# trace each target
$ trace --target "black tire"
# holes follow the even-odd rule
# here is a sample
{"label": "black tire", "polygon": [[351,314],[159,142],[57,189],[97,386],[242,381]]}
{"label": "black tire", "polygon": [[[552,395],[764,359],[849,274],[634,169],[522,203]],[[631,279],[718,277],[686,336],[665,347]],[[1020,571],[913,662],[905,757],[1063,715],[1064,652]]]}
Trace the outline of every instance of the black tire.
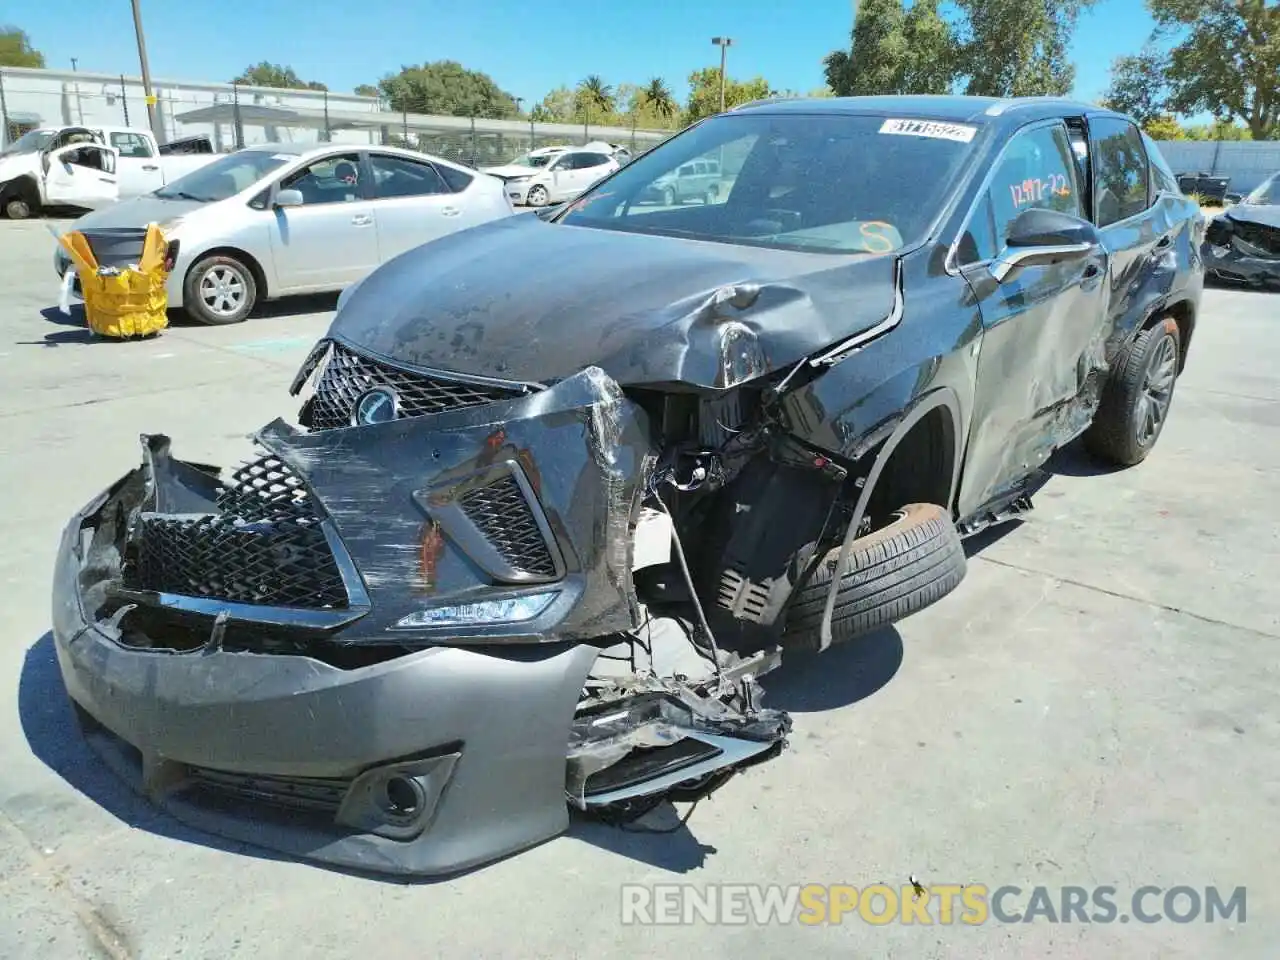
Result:
{"label": "black tire", "polygon": [[22,220],[33,216],[36,211],[28,200],[21,196],[14,195],[5,199],[4,206],[6,216],[12,220]]}
{"label": "black tire", "polygon": [[[854,542],[841,577],[832,618],[832,643],[848,641],[919,612],[953,591],[966,573],[966,560],[960,537],[946,509],[935,504],[912,504],[902,507],[892,523]],[[792,601],[786,627],[786,646],[795,649],[816,649],[828,591],[840,553],[839,547],[830,551]]]}
{"label": "black tire", "polygon": [[708,188],[704,195],[704,204],[710,205],[716,202],[718,195],[717,188],[713,186]]}
{"label": "black tire", "polygon": [[[188,314],[200,322],[210,325],[227,325],[243,322],[253,310],[257,297],[256,279],[252,269],[235,257],[219,254],[202,258],[191,267],[186,276],[183,288],[183,305]],[[231,289],[238,289],[242,291],[233,309],[222,307],[227,301],[215,298],[211,303],[201,285],[212,276],[235,277]]]}
{"label": "black tire", "polygon": [[[1154,447],[1167,420],[1173,397],[1181,353],[1179,329],[1173,318],[1167,318],[1141,332],[1118,358],[1106,383],[1093,422],[1084,437],[1087,449],[1100,458],[1121,466],[1135,465],[1145,459]],[[1154,409],[1158,416],[1153,429],[1147,415]],[[1162,411],[1156,401],[1157,394],[1165,397]],[[1168,389],[1160,389],[1165,382]]]}
{"label": "black tire", "polygon": [[549,192],[546,187],[540,184],[535,184],[529,191],[526,197],[526,205],[533,207],[540,207],[546,205],[550,200]]}
{"label": "black tire", "polygon": [[662,193],[662,202],[664,206],[673,206],[677,204],[677,198],[674,189],[670,187],[664,187]]}

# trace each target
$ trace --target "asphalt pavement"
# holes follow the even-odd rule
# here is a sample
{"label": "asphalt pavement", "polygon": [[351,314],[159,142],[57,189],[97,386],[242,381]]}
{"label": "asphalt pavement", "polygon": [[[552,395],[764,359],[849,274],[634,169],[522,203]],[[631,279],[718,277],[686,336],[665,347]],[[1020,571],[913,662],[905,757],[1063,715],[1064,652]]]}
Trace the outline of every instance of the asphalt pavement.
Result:
{"label": "asphalt pavement", "polygon": [[[1274,644],[1280,641],[1280,502],[1275,498],[1280,442],[1280,295],[1210,290],[1165,433],[1150,460],[1135,469],[1107,472],[1074,449],[1063,452],[1028,518],[972,542],[968,577],[950,598],[894,628],[767,678],[768,703],[793,712],[795,733],[784,756],[735,779],[671,833],[636,833],[576,822],[567,835],[492,866],[437,883],[403,884],[342,874],[201,834],[157,813],[116,782],[80,742],[61,688],[49,632],[50,577],[58,535],[69,514],[138,461],[140,432],[169,433],[177,456],[216,463],[241,454],[246,433],[297,408],[286,388],[305,352],[328,325],[333,296],[276,304],[236,328],[174,325],[153,341],[95,342],[75,319],[57,314],[51,237],[42,222],[0,223],[0,581],[4,586],[0,697],[0,957],[475,957],[868,957],[1271,958],[1280,939],[1280,672]],[[873,922],[854,910],[837,923],[743,924],[624,924],[624,902],[659,884],[689,884],[708,896],[717,884],[903,886],[914,876],[923,885],[1016,886],[1001,908],[1030,922]],[[1144,922],[1127,908],[1141,887],[1246,890],[1246,915]],[[1038,886],[1058,905],[1064,887],[1114,886],[1120,908],[1111,922],[1056,922],[1028,908]]]}

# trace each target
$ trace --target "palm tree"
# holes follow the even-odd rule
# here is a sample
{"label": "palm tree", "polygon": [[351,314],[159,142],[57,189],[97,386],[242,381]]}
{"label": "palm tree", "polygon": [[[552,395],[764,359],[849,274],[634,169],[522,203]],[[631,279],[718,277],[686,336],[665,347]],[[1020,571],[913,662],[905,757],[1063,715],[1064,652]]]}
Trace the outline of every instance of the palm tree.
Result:
{"label": "palm tree", "polygon": [[670,90],[661,77],[653,77],[641,92],[641,102],[652,107],[656,113],[668,121],[679,109]]}
{"label": "palm tree", "polygon": [[584,131],[588,123],[590,113],[593,107],[601,114],[606,114],[613,111],[615,107],[615,97],[612,87],[604,83],[601,77],[597,75],[589,75],[579,85],[577,91],[577,98],[584,115]]}

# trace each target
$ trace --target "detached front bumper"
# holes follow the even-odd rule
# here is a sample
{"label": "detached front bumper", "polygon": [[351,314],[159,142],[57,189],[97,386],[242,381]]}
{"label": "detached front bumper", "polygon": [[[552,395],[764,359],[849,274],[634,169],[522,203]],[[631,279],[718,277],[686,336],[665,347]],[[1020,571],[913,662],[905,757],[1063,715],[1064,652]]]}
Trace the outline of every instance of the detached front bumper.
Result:
{"label": "detached front bumper", "polygon": [[[70,520],[59,547],[53,593],[53,629],[61,673],[91,741],[112,767],[180,819],[213,832],[318,860],[379,872],[432,876],[483,863],[547,839],[567,827],[566,757],[574,715],[599,649],[576,641],[632,624],[626,533],[633,481],[641,476],[625,403],[609,381],[588,373],[538,395],[486,408],[304,435],[276,423],[258,435],[282,460],[259,461],[220,481],[216,469],[169,458],[166,437],[144,437],[144,462]],[[403,628],[404,614],[528,592],[555,590],[558,599],[528,622]],[[556,559],[540,578],[508,567],[543,541]],[[516,524],[515,501],[519,476],[539,523]]]}
{"label": "detached front bumper", "polygon": [[81,585],[88,575],[86,543],[112,499],[108,494],[74,518],[65,531],[58,555],[54,587],[54,634],[59,664],[67,690],[81,712],[90,741],[114,770],[179,819],[211,832],[325,862],[384,873],[438,875],[486,862],[552,837],[566,829],[565,750],[573,712],[597,650],[567,643],[491,653],[439,646],[350,670],[308,657],[205,649],[190,653],[128,648],[111,622],[90,622],[82,608]]}

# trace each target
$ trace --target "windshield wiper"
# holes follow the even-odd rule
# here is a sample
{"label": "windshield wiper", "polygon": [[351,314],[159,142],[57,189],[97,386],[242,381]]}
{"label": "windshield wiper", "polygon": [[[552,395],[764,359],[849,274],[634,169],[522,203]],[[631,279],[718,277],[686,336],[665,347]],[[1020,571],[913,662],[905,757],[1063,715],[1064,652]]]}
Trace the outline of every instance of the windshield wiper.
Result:
{"label": "windshield wiper", "polygon": [[155,195],[165,199],[184,199],[199,202],[210,202],[209,198],[198,196],[185,191],[162,192],[157,191]]}

